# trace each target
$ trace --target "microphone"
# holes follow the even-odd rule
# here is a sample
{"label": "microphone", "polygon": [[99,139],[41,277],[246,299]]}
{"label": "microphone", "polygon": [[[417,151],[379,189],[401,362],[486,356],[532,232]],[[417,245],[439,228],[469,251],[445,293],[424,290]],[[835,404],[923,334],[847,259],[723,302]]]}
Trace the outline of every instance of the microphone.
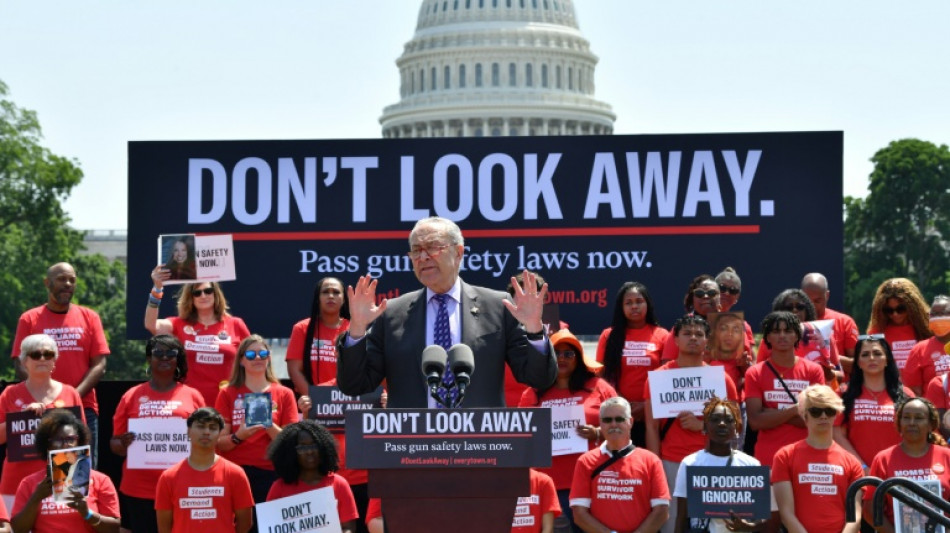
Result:
{"label": "microphone", "polygon": [[474,372],[474,356],[471,348],[464,344],[456,344],[449,348],[447,355],[449,366],[455,377],[456,385],[458,392],[458,397],[455,403],[454,407],[459,406],[464,398],[465,391],[471,380],[471,376]]}
{"label": "microphone", "polygon": [[429,345],[423,350],[421,368],[431,395],[437,402],[442,403],[438,397],[437,392],[442,380],[442,376],[445,370],[447,357],[446,350],[438,345]]}

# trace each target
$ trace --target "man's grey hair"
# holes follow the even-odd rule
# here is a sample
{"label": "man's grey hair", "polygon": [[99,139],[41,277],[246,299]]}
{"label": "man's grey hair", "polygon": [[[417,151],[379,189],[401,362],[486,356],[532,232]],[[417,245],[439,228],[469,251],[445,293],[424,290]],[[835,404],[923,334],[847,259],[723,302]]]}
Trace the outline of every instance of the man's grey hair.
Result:
{"label": "man's grey hair", "polygon": [[422,227],[436,227],[437,230],[445,234],[449,240],[449,244],[456,245],[464,245],[464,240],[460,227],[454,222],[446,218],[435,216],[424,218],[417,221],[410,233],[409,238],[410,248],[413,243],[413,238],[417,231]]}
{"label": "man's grey hair", "polygon": [[629,419],[632,417],[632,413],[630,404],[624,397],[619,396],[609,398],[601,403],[600,410],[600,415],[603,416],[606,409],[615,406],[619,406],[623,408],[625,418]]}

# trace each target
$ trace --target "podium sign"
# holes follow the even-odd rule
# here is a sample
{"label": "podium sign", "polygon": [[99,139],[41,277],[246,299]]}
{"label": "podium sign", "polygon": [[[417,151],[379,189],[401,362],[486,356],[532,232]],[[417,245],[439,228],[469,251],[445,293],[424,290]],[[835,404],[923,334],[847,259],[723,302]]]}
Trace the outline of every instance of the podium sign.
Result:
{"label": "podium sign", "polygon": [[346,431],[347,467],[357,469],[424,468],[468,467],[481,468],[512,468],[551,465],[551,411],[546,408],[509,409],[505,408],[469,409],[379,409],[346,412],[346,427],[357,431]]}

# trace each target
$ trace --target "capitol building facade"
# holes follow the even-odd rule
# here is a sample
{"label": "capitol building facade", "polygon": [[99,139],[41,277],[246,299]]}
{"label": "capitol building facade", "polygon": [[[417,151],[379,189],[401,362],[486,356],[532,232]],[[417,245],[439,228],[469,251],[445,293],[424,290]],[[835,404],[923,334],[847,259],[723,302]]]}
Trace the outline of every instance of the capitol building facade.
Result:
{"label": "capitol building facade", "polygon": [[399,69],[400,101],[385,108],[380,119],[383,138],[514,136],[533,135],[604,135],[612,133],[615,117],[610,105],[594,99],[594,72],[597,60],[579,29],[572,0],[423,0],[415,33],[396,62]]}

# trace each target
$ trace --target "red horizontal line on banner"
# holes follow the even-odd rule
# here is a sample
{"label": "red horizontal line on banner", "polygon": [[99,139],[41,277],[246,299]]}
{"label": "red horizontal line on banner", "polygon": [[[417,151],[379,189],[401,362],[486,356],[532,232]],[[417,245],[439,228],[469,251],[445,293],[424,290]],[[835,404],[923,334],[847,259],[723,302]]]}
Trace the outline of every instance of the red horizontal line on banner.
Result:
{"label": "red horizontal line on banner", "polygon": [[[760,234],[760,225],[735,225],[713,226],[695,225],[690,226],[569,228],[507,229],[464,230],[465,237],[486,237],[509,238],[581,236],[620,236],[643,235],[699,235],[722,234]],[[389,239],[405,240],[408,236],[407,230],[397,231],[338,231],[316,232],[290,232],[232,233],[234,241],[313,240],[366,240]]]}
{"label": "red horizontal line on banner", "polygon": [[390,439],[407,439],[425,438],[429,439],[436,438],[469,438],[500,437],[529,438],[534,436],[530,433],[503,433],[495,434],[478,433],[474,434],[414,434],[410,435],[398,434],[363,435],[363,439],[379,439],[383,438]]}

